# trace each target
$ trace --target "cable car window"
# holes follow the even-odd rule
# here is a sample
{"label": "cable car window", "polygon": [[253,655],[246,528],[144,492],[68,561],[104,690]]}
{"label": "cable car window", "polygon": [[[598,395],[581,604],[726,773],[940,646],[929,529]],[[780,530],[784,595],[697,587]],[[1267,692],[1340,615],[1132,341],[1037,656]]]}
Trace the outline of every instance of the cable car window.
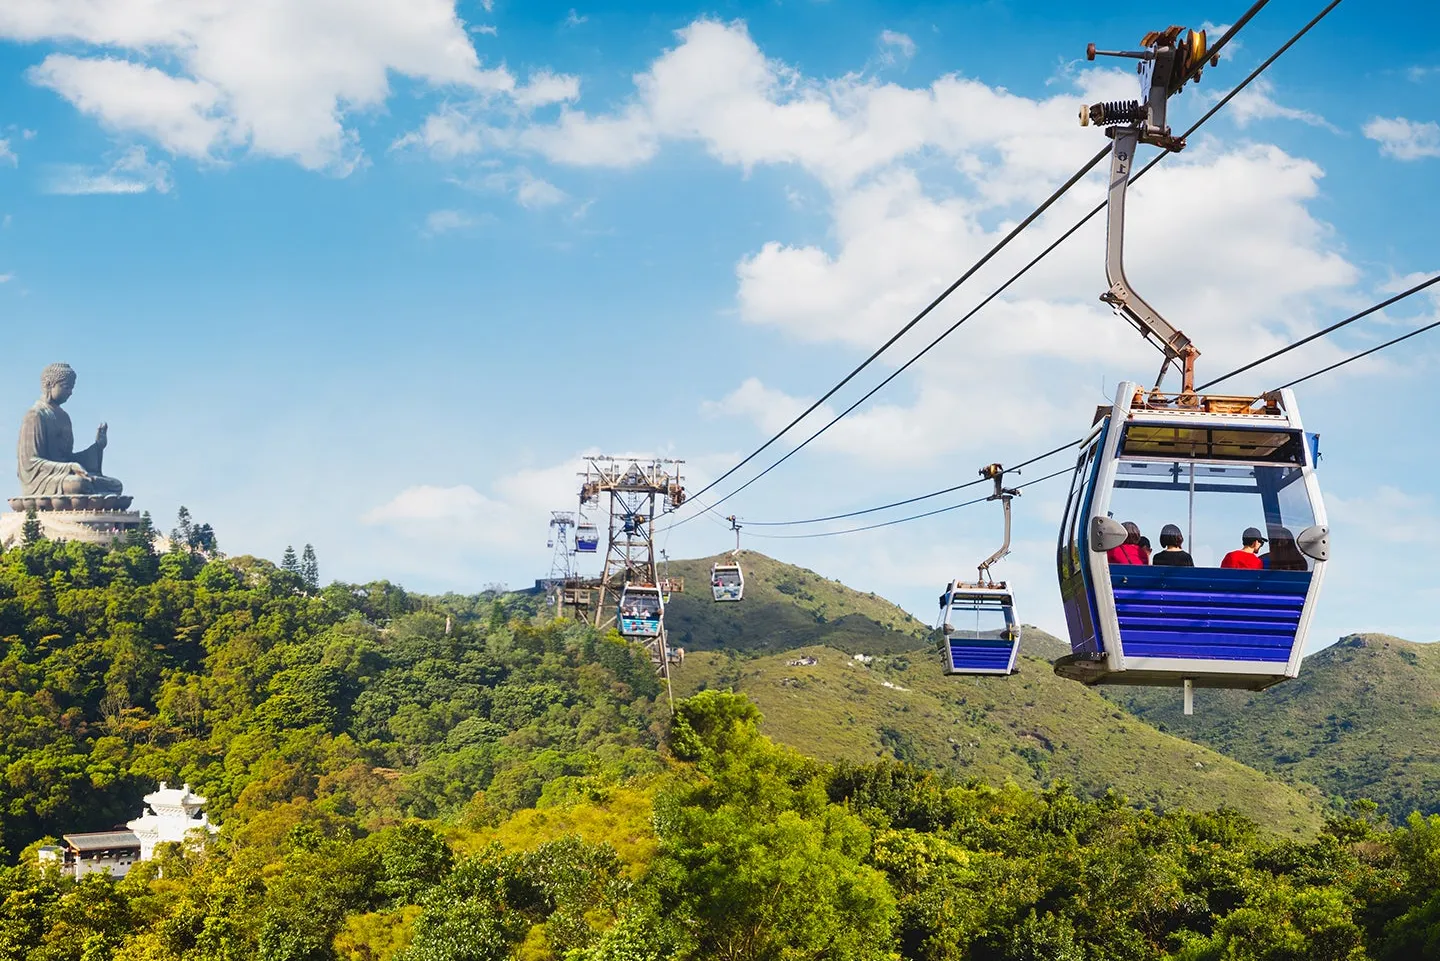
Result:
{"label": "cable car window", "polygon": [[721,587],[738,587],[741,583],[741,573],[737,570],[726,570],[722,569],[715,572],[713,578],[713,585]]}
{"label": "cable car window", "polygon": [[976,640],[1006,640],[1011,638],[1011,627],[1006,615],[1006,605],[1001,597],[961,597],[954,598],[950,606],[948,622],[952,629],[948,633],[948,637]]}
{"label": "cable car window", "polygon": [[1242,533],[1249,528],[1259,529],[1267,540],[1259,552],[1264,567],[1280,570],[1311,570],[1314,563],[1296,548],[1295,535],[1314,524],[1314,513],[1300,468],[1122,460],[1118,465],[1109,512],[1117,521],[1134,521],[1151,544],[1152,558],[1164,549],[1159,535],[1168,523],[1180,528],[1184,541],[1182,549],[1189,553],[1196,567],[1220,567],[1227,553],[1242,548]]}
{"label": "cable car window", "polygon": [[1300,431],[1263,428],[1248,428],[1136,423],[1127,425],[1120,447],[1120,456],[1173,457],[1211,461],[1241,461],[1299,465],[1304,463],[1305,439]]}
{"label": "cable car window", "polygon": [[659,595],[648,592],[637,594],[626,592],[621,603],[622,614],[627,617],[654,619],[660,617],[661,603]]}
{"label": "cable car window", "polygon": [[1067,577],[1078,568],[1080,555],[1077,535],[1088,491],[1091,483],[1091,476],[1096,456],[1103,439],[1103,435],[1082,452],[1078,463],[1070,502],[1067,506],[1067,518],[1063,527],[1065,539],[1062,557],[1062,566]]}

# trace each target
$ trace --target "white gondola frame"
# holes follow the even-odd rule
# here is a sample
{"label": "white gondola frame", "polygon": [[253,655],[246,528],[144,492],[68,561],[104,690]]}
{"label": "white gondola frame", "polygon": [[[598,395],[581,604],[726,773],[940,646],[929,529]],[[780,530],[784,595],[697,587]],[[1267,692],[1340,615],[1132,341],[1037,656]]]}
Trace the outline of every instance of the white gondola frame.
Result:
{"label": "white gondola frame", "polygon": [[[1080,449],[1087,451],[1097,431],[1105,430],[1098,466],[1087,490],[1076,491],[1071,496],[1088,497],[1089,509],[1080,520],[1077,536],[1083,531],[1082,550],[1092,555],[1084,565],[1098,623],[1094,626],[1105,648],[1104,683],[1135,684],[1178,684],[1187,679],[1201,687],[1228,687],[1214,675],[1256,678],[1255,684],[1238,685],[1252,690],[1298,676],[1306,639],[1323,583],[1326,558],[1312,558],[1311,579],[1300,614],[1290,656],[1280,672],[1272,662],[1191,658],[1129,657],[1125,655],[1109,564],[1087,542],[1097,518],[1108,517],[1120,462],[1119,445],[1127,426],[1149,423],[1170,424],[1182,419],[1199,425],[1253,428],[1268,423],[1307,438],[1292,390],[1279,391],[1282,415],[1240,415],[1171,409],[1133,409],[1133,400],[1141,389],[1135,383],[1121,383],[1107,423],[1098,423]],[[1308,442],[1303,444],[1302,480],[1316,527],[1329,527],[1313,461],[1314,455]],[[1126,461],[1220,463],[1191,457],[1128,455]],[[1262,461],[1225,461],[1232,466],[1276,466]]]}

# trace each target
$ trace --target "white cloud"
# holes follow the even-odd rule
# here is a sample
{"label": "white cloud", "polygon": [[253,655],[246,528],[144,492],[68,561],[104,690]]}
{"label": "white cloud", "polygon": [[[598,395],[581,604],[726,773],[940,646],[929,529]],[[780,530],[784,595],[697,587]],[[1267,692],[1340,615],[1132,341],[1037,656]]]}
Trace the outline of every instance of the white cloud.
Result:
{"label": "white cloud", "polygon": [[[1338,133],[1339,129],[1321,116],[1310,111],[1283,106],[1274,99],[1274,86],[1268,79],[1260,77],[1232,99],[1227,108],[1229,115],[1239,127],[1244,128],[1257,121],[1272,119],[1286,119],[1298,121]],[[1217,100],[1224,95],[1215,93],[1211,98]]]}
{"label": "white cloud", "polygon": [[1429,77],[1435,75],[1440,75],[1440,66],[1412,66],[1406,69],[1405,74],[1408,80],[1412,82],[1419,83],[1425,81]]}
{"label": "white cloud", "polygon": [[[516,83],[505,69],[483,69],[451,0],[382,0],[338,6],[328,0],[288,0],[284,3],[179,3],[148,0],[52,0],[46,3],[0,4],[0,37],[19,42],[57,42],[94,49],[82,56],[53,54],[31,75],[34,81],[50,88],[115,129],[149,137],[173,153],[196,156],[230,145],[244,145],[257,154],[292,159],[308,168],[348,173],[361,159],[356,133],[345,123],[351,113],[380,106],[390,95],[390,74],[486,94],[507,94]],[[115,59],[116,50],[127,53],[131,59]]]}
{"label": "white cloud", "polygon": [[575,9],[571,8],[568,12],[565,22],[566,27],[575,27],[585,23],[589,20],[588,16],[579,15]]}
{"label": "white cloud", "polygon": [[430,212],[427,217],[422,232],[425,236],[433,237],[468,228],[477,224],[477,219],[466,213],[451,209],[441,209]]}
{"label": "white cloud", "polygon": [[124,152],[108,170],[100,171],[79,165],[59,165],[53,168],[45,189],[48,193],[63,195],[136,194],[149,192],[168,193],[172,186],[168,164],[161,162],[151,162],[144,147],[132,147]]}
{"label": "white cloud", "polygon": [[1403,161],[1440,157],[1440,125],[1435,122],[1417,122],[1400,117],[1390,118],[1374,117],[1364,125],[1363,132],[1366,137],[1380,143],[1380,154]]}
{"label": "white cloud", "polygon": [[157,69],[121,59],[85,59],[63,54],[52,54],[26,74],[32,83],[56,91],[83,112],[96,117],[110,129],[149,136],[176,154],[205,158],[229,138],[231,126],[229,119],[217,114],[221,92],[211,83],[176,77]]}
{"label": "white cloud", "polygon": [[551,510],[573,507],[578,489],[576,478],[578,457],[549,467],[521,470],[494,481],[488,495],[467,484],[448,486],[424,483],[407,487],[386,502],[365,512],[360,519],[366,525],[389,530],[409,540],[424,542],[452,550],[471,551],[482,549],[522,550],[535,547],[538,535],[541,539]]}
{"label": "white cloud", "polygon": [[513,98],[516,104],[523,108],[528,109],[552,104],[577,100],[580,95],[580,80],[574,76],[554,74],[546,69],[532,75],[524,86],[517,88],[513,93]]}
{"label": "white cloud", "polygon": [[540,178],[534,176],[527,171],[521,170],[518,175],[518,182],[516,188],[516,196],[519,203],[526,208],[536,208],[552,206],[565,200],[567,195],[556,186]]}
{"label": "white cloud", "polygon": [[913,39],[906,34],[886,29],[880,34],[879,43],[882,49],[881,57],[883,62],[890,65],[910,60],[914,55],[917,48]]}
{"label": "white cloud", "polygon": [[402,149],[412,146],[419,146],[438,159],[447,161],[479,153],[485,148],[488,140],[498,140],[498,132],[492,137],[492,132],[470,114],[456,106],[447,104],[426,118],[420,129],[403,135],[393,143],[391,149]]}
{"label": "white cloud", "polygon": [[472,33],[491,36],[498,36],[498,28],[493,25],[474,25],[469,28]]}
{"label": "white cloud", "polygon": [[0,275],[0,284],[7,283],[14,279],[14,273],[5,273]]}
{"label": "white cloud", "polygon": [[580,111],[562,110],[559,120],[553,124],[532,126],[521,134],[521,144],[540,153],[553,162],[579,166],[628,167],[647,161],[658,152],[659,138],[650,120],[640,110],[630,110],[614,116],[593,118]]}
{"label": "white cloud", "polygon": [[0,164],[7,164],[14,166],[18,166],[18,157],[11,147],[10,142],[7,138],[0,138]]}

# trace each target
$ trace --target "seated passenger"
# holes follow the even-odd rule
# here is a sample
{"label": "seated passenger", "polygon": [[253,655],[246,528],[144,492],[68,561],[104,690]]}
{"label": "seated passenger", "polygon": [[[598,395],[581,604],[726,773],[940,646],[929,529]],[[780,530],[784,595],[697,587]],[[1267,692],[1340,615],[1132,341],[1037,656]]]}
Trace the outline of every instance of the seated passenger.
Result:
{"label": "seated passenger", "polygon": [[1276,536],[1270,543],[1270,550],[1260,558],[1268,569],[1298,571],[1309,571],[1309,565],[1304,555],[1300,552],[1293,536],[1289,530],[1282,527],[1275,530]]}
{"label": "seated passenger", "polygon": [[1107,551],[1107,560],[1111,565],[1124,564],[1142,565],[1146,563],[1139,546],[1141,535],[1138,525],[1132,521],[1127,521],[1122,524],[1128,534],[1126,541],[1120,545]]}
{"label": "seated passenger", "polygon": [[1153,556],[1151,560],[1152,565],[1161,566],[1194,567],[1194,563],[1191,555],[1183,549],[1184,538],[1180,528],[1173,524],[1168,524],[1163,527],[1160,535],[1161,551]]}
{"label": "seated passenger", "polygon": [[1151,563],[1153,547],[1147,536],[1141,536],[1138,542],[1138,546],[1142,557],[1142,563],[1147,564]]}
{"label": "seated passenger", "polygon": [[1259,556],[1259,552],[1268,539],[1263,537],[1258,529],[1252,527],[1246,529],[1242,534],[1242,549],[1232,551],[1226,554],[1221,563],[1221,568],[1240,569],[1251,569],[1258,570],[1264,568],[1264,563]]}

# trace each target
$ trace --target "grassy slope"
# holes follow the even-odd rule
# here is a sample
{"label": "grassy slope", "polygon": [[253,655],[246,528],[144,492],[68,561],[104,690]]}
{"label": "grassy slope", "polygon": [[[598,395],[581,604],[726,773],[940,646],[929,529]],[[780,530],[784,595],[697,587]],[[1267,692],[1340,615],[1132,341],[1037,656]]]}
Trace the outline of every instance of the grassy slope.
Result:
{"label": "grassy slope", "polygon": [[[1236,808],[1277,832],[1305,834],[1319,826],[1317,803],[1309,796],[1204,747],[1159,732],[1089,689],[1054,676],[1047,661],[1023,656],[1021,674],[1007,679],[950,678],[942,674],[939,656],[926,651],[878,660],[869,668],[831,647],[814,647],[750,658],[712,651],[690,653],[675,674],[676,696],[688,695],[704,687],[732,687],[749,695],[763,711],[765,733],[805,753],[827,759],[867,760],[891,755],[956,774],[1036,786],[1063,777],[1085,792],[1100,793],[1113,787],[1134,801],[1164,807],[1184,805],[1195,809]],[[815,666],[788,666],[786,662],[808,654],[819,659]]]}
{"label": "grassy slope", "polygon": [[1300,677],[1259,693],[1197,690],[1194,716],[1184,717],[1175,691],[1112,689],[1106,694],[1158,727],[1211,747],[1241,761],[1346,798],[1370,797],[1395,819],[1403,819],[1412,810],[1440,812],[1440,666],[1440,644],[1416,644],[1383,634],[1354,635],[1306,659]]}
{"label": "grassy slope", "polygon": [[809,644],[823,644],[850,652],[898,652],[918,649],[926,644],[929,628],[898,607],[872,593],[856,591],[813,572],[752,552],[743,552],[741,561],[745,577],[745,600],[739,603],[714,603],[709,594],[710,567],[717,558],[670,561],[667,573],[685,577],[686,593],[673,594],[666,608],[666,623],[671,645],[693,650],[781,651]]}

